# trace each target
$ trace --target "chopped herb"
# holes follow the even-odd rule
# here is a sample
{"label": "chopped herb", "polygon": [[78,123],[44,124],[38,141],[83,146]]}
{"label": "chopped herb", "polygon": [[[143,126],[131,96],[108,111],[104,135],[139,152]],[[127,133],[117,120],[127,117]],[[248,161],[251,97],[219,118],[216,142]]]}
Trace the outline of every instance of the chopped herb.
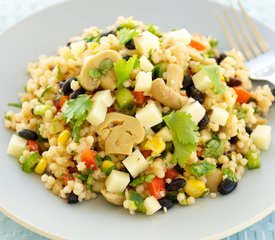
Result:
{"label": "chopped herb", "polygon": [[245,109],[239,108],[238,107],[236,115],[238,119],[244,119],[246,117],[248,110],[249,109]]}
{"label": "chopped herb", "polygon": [[216,137],[214,137],[206,143],[205,147],[203,151],[202,155],[204,158],[208,157],[213,158],[217,158],[223,154],[224,153],[225,141],[226,140],[221,140],[215,136]]}
{"label": "chopped herb", "polygon": [[90,174],[91,174],[93,170],[91,169],[87,169],[89,170],[86,170],[82,172],[77,174],[77,178],[79,179],[84,183],[86,183]]}
{"label": "chopped herb", "polygon": [[129,22],[121,24],[119,28],[120,29],[124,28],[131,29],[135,29],[136,27],[135,23],[133,21],[129,21]]}
{"label": "chopped herb", "polygon": [[130,194],[129,199],[134,202],[137,208],[138,213],[139,212],[146,213],[146,209],[143,202],[143,197],[138,193],[134,191],[130,191]]}
{"label": "chopped herb", "polygon": [[132,30],[125,28],[123,28],[117,32],[118,40],[121,45],[122,45],[128,42],[132,39],[137,35],[138,35],[138,31],[137,33],[136,29],[130,29]]}
{"label": "chopped herb", "polygon": [[57,74],[56,78],[60,81],[62,80],[62,78],[60,66],[57,66]]}
{"label": "chopped herb", "polygon": [[209,43],[211,47],[212,48],[216,48],[218,46],[219,42],[217,39],[211,38],[209,42]]}
{"label": "chopped herb", "polygon": [[87,116],[89,111],[91,108],[91,100],[89,96],[85,94],[81,94],[83,95],[79,95],[76,99],[73,99],[69,100],[63,111],[63,116],[66,120],[66,122],[70,124],[72,128],[72,132],[73,140],[76,142],[80,141],[79,140],[79,133],[82,126]]}
{"label": "chopped herb", "polygon": [[235,172],[234,172],[229,168],[223,168],[222,171],[222,175],[225,176],[227,176],[225,177],[232,181],[237,182],[237,180]]}
{"label": "chopped herb", "polygon": [[144,183],[151,183],[155,176],[156,175],[150,174],[148,175],[142,176],[133,180],[130,184],[130,186],[135,187]]}
{"label": "chopped herb", "polygon": [[215,165],[210,163],[207,161],[200,161],[202,162],[195,163],[190,165],[189,168],[190,173],[194,175],[197,178],[199,178],[210,173],[215,169]]}
{"label": "chopped herb", "polygon": [[103,160],[103,158],[98,155],[96,155],[95,159],[97,167],[98,166],[100,166]]}
{"label": "chopped herb", "polygon": [[87,179],[86,184],[87,189],[90,190],[91,190],[93,182],[94,179],[92,174],[90,174]]}
{"label": "chopped herb", "polygon": [[40,96],[40,98],[44,97],[45,95],[46,94],[54,87],[50,85],[51,86],[46,87],[43,91]]}
{"label": "chopped herb", "polygon": [[174,149],[174,153],[172,158],[172,162],[177,163],[182,167],[183,167],[189,158],[191,153],[196,150],[199,138],[198,126],[192,119],[191,115],[181,111],[177,111],[169,114],[164,117],[165,122],[172,132]]}
{"label": "chopped herb", "polygon": [[155,27],[157,26],[155,26],[152,24],[148,26],[148,31],[155,35],[155,36],[160,37],[162,36],[161,32]]}
{"label": "chopped herb", "polygon": [[11,121],[12,117],[11,119],[11,116],[5,115],[5,119],[9,121]]}
{"label": "chopped herb", "polygon": [[153,70],[152,71],[153,79],[160,78],[162,78],[165,71],[166,73],[167,69],[167,63],[160,63],[156,65],[155,65]]}
{"label": "chopped herb", "polygon": [[101,75],[105,76],[113,66],[113,61],[109,59],[106,59],[102,61],[99,66],[99,70],[101,74]]}
{"label": "chopped herb", "polygon": [[97,36],[92,36],[84,38],[83,40],[88,43],[89,42],[95,42],[99,43],[101,37],[99,35]]}
{"label": "chopped herb", "polygon": [[131,75],[132,70],[138,68],[140,64],[140,62],[137,56],[135,55],[134,55],[127,61],[123,59],[119,60],[118,62],[114,63],[114,68],[117,80],[116,86],[117,88],[121,87],[124,82],[130,78],[130,73]]}
{"label": "chopped herb", "polygon": [[11,107],[22,108],[22,103],[8,103],[9,104],[7,105]]}
{"label": "chopped herb", "polygon": [[218,65],[214,65],[202,66],[201,64],[201,68],[202,70],[205,74],[211,81],[214,87],[214,93],[217,94],[223,94],[225,92],[226,88],[226,87],[220,80],[220,69]]}
{"label": "chopped herb", "polygon": [[94,79],[98,79],[102,77],[100,76],[102,76],[100,71],[97,69],[90,69],[89,72],[89,76],[90,76]]}

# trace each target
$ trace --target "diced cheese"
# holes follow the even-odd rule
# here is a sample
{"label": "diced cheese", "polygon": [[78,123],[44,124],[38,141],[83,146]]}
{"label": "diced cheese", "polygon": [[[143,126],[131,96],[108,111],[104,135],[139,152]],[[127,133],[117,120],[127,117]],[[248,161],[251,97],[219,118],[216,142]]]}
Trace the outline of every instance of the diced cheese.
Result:
{"label": "diced cheese", "polygon": [[96,126],[103,122],[105,119],[107,111],[107,107],[106,106],[103,102],[99,101],[97,101],[92,104],[92,107],[86,119],[89,122],[94,126]]}
{"label": "diced cheese", "polygon": [[142,71],[149,72],[153,70],[154,66],[144,55],[142,56],[141,56],[139,60],[140,60],[140,68]]}
{"label": "diced cheese", "polygon": [[258,148],[263,150],[267,150],[269,148],[271,141],[271,126],[265,125],[257,125],[256,127],[251,134],[251,138],[256,146]]}
{"label": "diced cheese", "polygon": [[180,29],[182,30],[173,31],[168,33],[167,38],[173,39],[174,41],[178,42],[182,42],[187,45],[191,42],[191,36],[189,32],[185,29]]}
{"label": "diced cheese", "polygon": [[105,181],[105,185],[108,192],[116,193],[120,193],[123,192],[129,183],[130,181],[130,175],[127,173],[116,170],[112,170],[112,171]]}
{"label": "diced cheese", "polygon": [[227,120],[229,116],[229,113],[225,110],[219,107],[214,106],[213,108],[212,106],[213,111],[211,115],[210,116],[210,121],[216,124],[223,126],[225,126]]}
{"label": "diced cheese", "polygon": [[185,104],[182,108],[181,110],[185,112],[190,114],[191,115],[194,122],[199,123],[200,121],[204,116],[206,111],[204,107],[197,101],[194,100],[193,102]]}
{"label": "diced cheese", "polygon": [[134,38],[135,45],[138,52],[148,58],[149,56],[149,52],[152,50],[159,49],[160,47],[159,38],[153,34],[148,31],[144,31],[144,32],[138,35]]}
{"label": "diced cheese", "polygon": [[142,172],[146,170],[149,166],[148,162],[147,161],[144,157],[139,150],[136,150],[124,160],[123,161],[124,166],[125,166],[132,176],[133,177],[135,178],[136,177]]}
{"label": "diced cheese", "polygon": [[162,122],[162,115],[160,111],[154,102],[151,102],[148,104],[143,108],[138,111],[137,112],[135,116],[141,123],[144,127],[146,129],[150,128]]}
{"label": "diced cheese", "polygon": [[14,134],[11,138],[8,146],[7,153],[10,155],[18,158],[22,154],[24,150],[27,150],[27,140],[19,136]]}
{"label": "diced cheese", "polygon": [[149,92],[151,88],[152,84],[152,72],[145,72],[141,71],[137,74],[136,78],[135,89],[135,91],[138,91]]}
{"label": "diced cheese", "polygon": [[193,81],[195,86],[199,91],[204,92],[212,87],[212,83],[210,79],[206,76],[204,72],[202,70],[200,71],[194,75],[192,77]]}
{"label": "diced cheese", "polygon": [[163,128],[158,132],[157,132],[156,136],[158,136],[162,138],[165,142],[169,142],[173,140],[172,134],[168,127],[166,126]]}
{"label": "diced cheese", "polygon": [[144,205],[146,209],[146,215],[152,215],[160,209],[161,209],[161,205],[160,204],[154,196],[149,196],[151,197],[147,197],[144,201]]}
{"label": "diced cheese", "polygon": [[99,91],[94,94],[92,98],[92,101],[100,101],[105,104],[106,107],[109,107],[114,103],[115,99],[112,95],[110,90],[101,90],[103,91]]}

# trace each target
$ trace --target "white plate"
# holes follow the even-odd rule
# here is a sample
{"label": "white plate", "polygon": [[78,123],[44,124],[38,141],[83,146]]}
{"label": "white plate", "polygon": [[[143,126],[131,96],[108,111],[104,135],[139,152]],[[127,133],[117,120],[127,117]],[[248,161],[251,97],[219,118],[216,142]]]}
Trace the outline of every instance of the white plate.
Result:
{"label": "white plate", "polygon": [[[237,190],[225,197],[218,197],[214,199],[199,199],[194,207],[175,207],[166,214],[159,213],[151,217],[146,217],[142,215],[131,216],[124,210],[106,203],[101,198],[81,204],[69,205],[46,190],[40,181],[38,176],[25,174],[20,169],[16,160],[6,155],[7,145],[11,134],[1,123],[0,172],[0,208],[5,214],[26,227],[45,236],[56,239],[110,239],[114,240],[123,239],[167,239],[171,237],[179,239],[214,239],[224,237],[242,229],[259,220],[275,209],[275,176],[273,172],[275,168],[275,140],[269,151],[262,154],[263,163],[261,169],[248,172],[239,184]],[[93,25],[105,27],[113,23],[118,15],[132,16],[147,23],[154,23],[166,30],[185,27],[194,33],[200,33],[213,35],[219,39],[223,39],[223,35],[215,17],[216,11],[221,10],[221,5],[201,0],[185,1],[174,0],[164,1],[150,1],[146,0],[132,1],[117,0],[113,1],[87,1],[65,2],[40,12],[22,21],[5,32],[0,37],[0,54],[1,100],[0,104],[1,120],[4,116],[4,112],[8,110],[7,103],[17,101],[16,95],[22,90],[27,79],[25,72],[26,63],[36,59],[41,53],[54,54],[58,45],[65,44],[69,37],[79,34],[86,27]],[[257,24],[274,50],[275,48],[275,33],[261,24]],[[269,119],[275,118],[275,112],[269,113]],[[221,48],[227,47],[225,41],[221,40]],[[274,128],[275,123],[271,122]]]}

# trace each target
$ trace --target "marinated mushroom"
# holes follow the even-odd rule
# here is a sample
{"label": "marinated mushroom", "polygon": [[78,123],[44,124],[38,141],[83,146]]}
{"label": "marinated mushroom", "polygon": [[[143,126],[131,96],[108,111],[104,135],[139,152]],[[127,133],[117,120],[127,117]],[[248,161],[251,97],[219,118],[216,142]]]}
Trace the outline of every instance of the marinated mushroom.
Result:
{"label": "marinated mushroom", "polygon": [[89,74],[89,70],[92,69],[98,69],[101,62],[106,59],[109,59],[114,63],[118,61],[122,58],[120,54],[116,51],[112,50],[105,50],[103,51],[98,53],[94,55],[86,57],[84,60],[84,63],[79,76],[81,86],[85,89],[89,91],[92,91],[96,89],[99,85],[104,89],[109,89],[113,90],[115,88],[116,78],[115,74],[114,69],[110,69],[110,70],[106,75],[102,76],[98,79],[93,79]]}
{"label": "marinated mushroom", "polygon": [[101,192],[104,198],[109,202],[113,204],[118,206],[122,206],[124,201],[125,201],[125,197],[126,196],[115,193],[107,192],[107,191],[105,188],[101,190]]}
{"label": "marinated mushroom", "polygon": [[206,186],[206,187],[210,189],[211,192],[217,192],[217,189],[219,184],[222,180],[222,174],[221,170],[217,168],[217,169],[214,170],[211,174],[206,176],[207,181]]}
{"label": "marinated mushroom", "polygon": [[179,109],[187,102],[188,98],[187,96],[183,96],[179,93],[174,90],[170,87],[166,86],[164,81],[162,78],[158,78],[152,82],[151,90],[150,93],[151,93],[153,98],[165,105],[168,106],[173,109]]}
{"label": "marinated mushroom", "polygon": [[170,87],[177,92],[179,92],[182,87],[183,80],[184,74],[183,68],[176,64],[169,64],[167,68],[167,74],[166,72],[167,78],[167,86]]}
{"label": "marinated mushroom", "polygon": [[99,136],[103,134],[110,133],[106,136],[104,136],[105,140],[104,148],[106,154],[116,154],[131,155],[133,146],[142,142],[145,134],[144,129],[140,122],[136,118],[123,114],[115,112],[107,114],[104,122],[97,126],[96,130]]}

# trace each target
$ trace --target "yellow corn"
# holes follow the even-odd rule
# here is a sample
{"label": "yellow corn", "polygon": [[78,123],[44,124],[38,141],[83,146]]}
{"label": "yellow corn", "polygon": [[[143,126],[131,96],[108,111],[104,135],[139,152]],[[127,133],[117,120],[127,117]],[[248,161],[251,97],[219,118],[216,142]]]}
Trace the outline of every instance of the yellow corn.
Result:
{"label": "yellow corn", "polygon": [[113,169],[114,169],[115,165],[111,160],[104,160],[101,164],[100,166],[101,170],[107,174],[108,176]]}
{"label": "yellow corn", "polygon": [[65,145],[68,140],[69,139],[71,134],[70,135],[70,131],[66,130],[63,130],[59,135],[57,141],[59,144]]}
{"label": "yellow corn", "polygon": [[187,194],[193,197],[197,198],[203,195],[203,194],[206,189],[205,183],[203,181],[195,179],[190,179],[186,181],[186,184],[184,189]]}
{"label": "yellow corn", "polygon": [[144,150],[151,150],[154,154],[158,154],[162,153],[165,149],[166,145],[164,140],[160,137],[159,136],[155,136],[150,139],[148,139],[144,145]]}
{"label": "yellow corn", "polygon": [[47,165],[47,160],[45,158],[41,158],[41,159],[36,166],[34,170],[37,174],[41,175],[45,172]]}
{"label": "yellow corn", "polygon": [[94,42],[89,42],[88,44],[87,42],[87,47],[88,47],[87,51],[91,54],[94,54],[98,52],[99,51],[99,47],[100,45],[98,43]]}

